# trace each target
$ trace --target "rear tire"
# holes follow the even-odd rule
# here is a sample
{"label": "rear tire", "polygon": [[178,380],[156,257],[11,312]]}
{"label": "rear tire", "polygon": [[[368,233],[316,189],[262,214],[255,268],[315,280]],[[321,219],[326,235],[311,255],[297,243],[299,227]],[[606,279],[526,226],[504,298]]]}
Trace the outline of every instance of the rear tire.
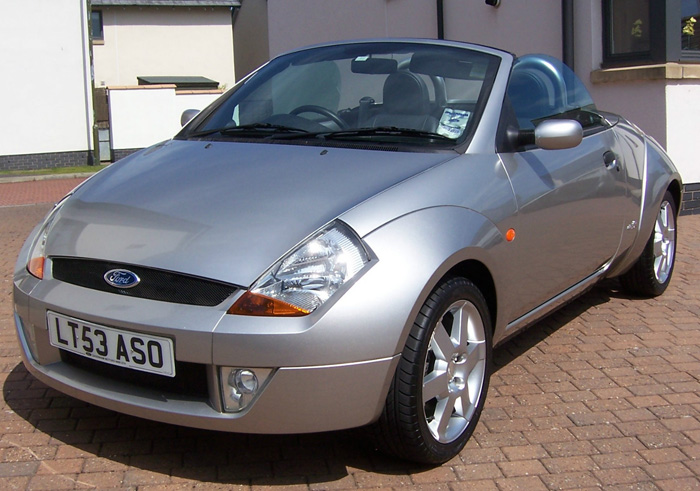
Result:
{"label": "rear tire", "polygon": [[375,425],[375,432],[383,449],[402,458],[425,464],[440,464],[456,456],[463,448],[475,429],[485,401],[491,368],[491,320],[484,296],[472,282],[464,278],[458,277],[448,279],[436,287],[420,310],[405,346],[380,419]]}
{"label": "rear tire", "polygon": [[659,296],[665,291],[670,281],[675,264],[676,242],[677,233],[676,228],[676,220],[677,214],[675,202],[670,192],[666,191],[656,218],[654,229],[641,255],[629,271],[620,277],[620,283],[625,291],[632,294],[651,297]]}

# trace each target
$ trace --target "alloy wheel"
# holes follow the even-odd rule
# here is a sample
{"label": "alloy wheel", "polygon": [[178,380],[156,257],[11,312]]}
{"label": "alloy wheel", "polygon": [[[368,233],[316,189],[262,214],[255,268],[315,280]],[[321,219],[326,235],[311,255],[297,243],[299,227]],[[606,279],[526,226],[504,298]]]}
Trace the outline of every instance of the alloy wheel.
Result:
{"label": "alloy wheel", "polygon": [[653,249],[654,253],[654,271],[656,279],[660,283],[665,283],[672,269],[674,257],[676,235],[675,217],[671,206],[668,201],[664,201],[661,206],[655,225],[655,229]]}
{"label": "alloy wheel", "polygon": [[478,310],[474,304],[466,300],[459,300],[448,307],[441,317],[432,334],[425,362],[425,370],[422,387],[425,420],[432,435],[439,443],[449,443],[455,440],[464,432],[476,410],[485,380],[486,372],[486,348],[484,324]]}

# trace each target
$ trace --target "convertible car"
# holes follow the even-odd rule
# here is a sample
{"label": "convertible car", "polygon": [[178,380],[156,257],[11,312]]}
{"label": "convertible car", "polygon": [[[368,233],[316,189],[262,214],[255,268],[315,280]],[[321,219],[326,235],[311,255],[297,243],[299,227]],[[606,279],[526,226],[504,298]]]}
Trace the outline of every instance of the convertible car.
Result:
{"label": "convertible car", "polygon": [[304,433],[367,426],[383,448],[403,458],[426,463],[442,463],[460,452],[473,431],[486,400],[493,348],[606,277],[616,277],[627,292],[645,297],[663,294],[673,273],[681,178],[661,146],[624,118],[598,110],[581,81],[560,61],[544,55],[515,56],[507,52],[465,43],[394,39],[335,43],[300,49],[272,59],[199,114],[183,113],[184,128],[173,139],[135,153],[93,176],[59,202],[25,242],[13,275],[15,319],[25,366],[38,380],[71,396],[124,413],[180,425],[247,433]]}

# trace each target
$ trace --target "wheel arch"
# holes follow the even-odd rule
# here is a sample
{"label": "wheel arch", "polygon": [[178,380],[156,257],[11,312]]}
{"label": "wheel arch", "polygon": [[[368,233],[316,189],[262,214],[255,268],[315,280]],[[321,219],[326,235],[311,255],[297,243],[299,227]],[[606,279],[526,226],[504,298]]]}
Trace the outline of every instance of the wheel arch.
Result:
{"label": "wheel arch", "polygon": [[480,261],[473,259],[469,259],[461,262],[453,266],[436,284],[437,285],[451,277],[463,277],[473,282],[485,297],[491,321],[491,330],[493,335],[495,330],[498,311],[498,303],[495,283],[491,272],[485,264]]}
{"label": "wheel arch", "polygon": [[668,187],[668,191],[670,192],[673,197],[676,210],[677,214],[679,214],[681,208],[682,196],[682,185],[678,180],[674,179],[670,183]]}
{"label": "wheel arch", "polygon": [[[493,333],[497,331],[502,321],[499,317],[499,303],[497,299],[501,279],[506,277],[499,260],[507,252],[505,239],[497,225],[486,217],[470,209],[453,206],[443,206],[421,209],[393,220],[364,237],[369,247],[379,259],[377,265],[369,271],[376,284],[396,284],[394,288],[384,292],[381,296],[369,294],[367,301],[374,302],[380,298],[391,305],[394,315],[385,322],[386,327],[391,320],[391,356],[401,351],[421,307],[434,289],[451,277],[461,276],[473,282],[486,298]],[[408,275],[406,265],[411,265]],[[404,245],[397,249],[397,243]],[[377,309],[372,310],[375,317]]]}

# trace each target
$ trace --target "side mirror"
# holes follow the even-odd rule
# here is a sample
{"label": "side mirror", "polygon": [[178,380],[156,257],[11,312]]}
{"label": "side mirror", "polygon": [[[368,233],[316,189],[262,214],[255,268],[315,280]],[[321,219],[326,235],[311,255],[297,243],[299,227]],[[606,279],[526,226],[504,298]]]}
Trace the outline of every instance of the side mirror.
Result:
{"label": "side mirror", "polygon": [[576,147],[581,143],[583,136],[583,130],[581,125],[578,121],[562,119],[553,119],[541,122],[534,130],[535,143],[538,147],[549,150],[567,149]]}
{"label": "side mirror", "polygon": [[196,109],[187,109],[182,113],[180,122],[183,127],[193,119],[200,111]]}

